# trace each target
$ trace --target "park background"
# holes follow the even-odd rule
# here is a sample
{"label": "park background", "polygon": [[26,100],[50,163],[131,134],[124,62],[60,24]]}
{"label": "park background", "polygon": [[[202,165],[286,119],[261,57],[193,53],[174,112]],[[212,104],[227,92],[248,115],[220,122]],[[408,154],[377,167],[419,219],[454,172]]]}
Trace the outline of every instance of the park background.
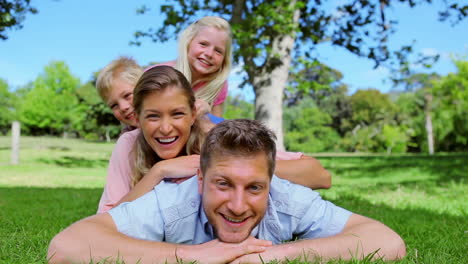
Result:
{"label": "park background", "polygon": [[[466,19],[455,25],[437,21],[437,12],[442,5],[437,2],[431,4],[421,4],[412,9],[403,4],[393,3],[390,13],[398,22],[395,34],[389,38],[391,45],[398,46],[416,41],[412,49],[426,56],[440,56],[431,68],[413,64],[411,72],[397,83],[392,82],[392,71],[382,66],[374,69],[372,61],[354,55],[341,48],[324,44],[317,47],[317,58],[306,68],[292,69],[284,99],[283,112],[285,148],[291,151],[302,151],[316,156],[333,175],[333,188],[320,192],[325,198],[353,211],[378,219],[398,231],[407,242],[409,256],[404,263],[466,263],[467,203],[464,198],[466,189],[468,134],[468,73]],[[144,66],[176,58],[176,43],[173,38],[164,43],[152,43],[144,39],[141,46],[130,46],[135,31],[162,25],[163,15],[136,15],[136,9],[149,3],[156,12],[159,5],[148,1],[33,1],[31,5],[38,9],[38,14],[27,14],[21,29],[6,30],[8,38],[0,41],[0,154],[0,263],[43,263],[48,242],[52,236],[74,221],[94,213],[105,179],[107,163],[120,127],[95,92],[94,82],[98,71],[106,64],[120,55],[133,56]],[[254,118],[254,93],[251,86],[238,87],[245,76],[241,65],[236,65],[229,80],[230,90],[224,114],[226,118]],[[21,121],[20,165],[10,165],[12,120]],[[429,155],[428,136],[432,133],[434,154]],[[429,120],[433,129],[428,130]]]}

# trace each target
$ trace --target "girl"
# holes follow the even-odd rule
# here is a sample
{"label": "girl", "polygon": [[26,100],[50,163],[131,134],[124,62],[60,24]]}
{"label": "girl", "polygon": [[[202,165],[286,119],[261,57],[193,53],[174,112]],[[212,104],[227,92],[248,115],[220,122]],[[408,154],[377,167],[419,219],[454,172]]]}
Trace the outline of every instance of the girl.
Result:
{"label": "girl", "polygon": [[178,57],[176,61],[172,61],[156,65],[165,65],[172,66],[182,72],[191,84],[195,93],[197,100],[197,107],[201,109],[199,115],[209,112],[216,116],[222,116],[224,102],[226,98],[228,90],[227,79],[229,75],[231,67],[232,45],[232,37],[229,23],[225,20],[219,17],[206,16],[202,18],[189,26],[180,34],[178,42]]}
{"label": "girl", "polygon": [[[110,160],[108,171],[107,183],[100,201],[98,212],[105,212],[122,202],[134,200],[150,190],[162,180],[171,179],[178,181],[195,175],[199,164],[199,150],[205,135],[200,126],[200,120],[196,117],[195,96],[190,84],[180,72],[169,66],[158,66],[148,70],[142,75],[135,88],[133,97],[135,110],[139,128],[124,134],[119,138]],[[330,182],[330,176],[316,160],[301,154],[297,155],[293,153],[291,158],[296,160],[286,160],[277,162],[275,173],[279,176],[296,183],[311,187],[329,188]],[[280,153],[278,159],[283,158]]]}

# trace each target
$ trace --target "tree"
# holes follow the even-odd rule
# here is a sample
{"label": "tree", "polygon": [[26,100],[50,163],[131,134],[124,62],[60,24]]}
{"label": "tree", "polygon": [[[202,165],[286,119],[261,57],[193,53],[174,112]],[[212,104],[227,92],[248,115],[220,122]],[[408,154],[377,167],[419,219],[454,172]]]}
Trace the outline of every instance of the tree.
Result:
{"label": "tree", "polygon": [[30,5],[30,0],[0,0],[0,39],[4,40],[8,39],[6,32],[7,29],[12,28],[19,29],[23,27],[23,22],[27,13],[37,14],[38,10]]}
{"label": "tree", "polygon": [[434,83],[440,78],[436,73],[428,74],[418,73],[420,74],[414,74],[403,80],[405,84],[407,90],[416,91],[424,99],[422,100],[423,104],[422,104],[425,120],[425,127],[428,151],[431,156],[434,152],[434,143],[433,126],[433,122],[431,113],[433,110],[433,89]]}
{"label": "tree", "polygon": [[[243,65],[247,75],[245,82],[253,86],[255,94],[255,118],[264,122],[277,134],[279,148],[283,149],[282,116],[282,104],[283,94],[288,78],[292,58],[311,58],[314,47],[319,43],[326,42],[339,46],[358,56],[369,58],[375,62],[375,67],[387,62],[394,62],[402,68],[408,67],[407,56],[411,51],[411,46],[404,46],[393,51],[388,45],[389,36],[395,31],[394,26],[396,22],[386,17],[386,9],[397,0],[382,0],[378,1],[360,0],[336,3],[335,7],[320,0],[287,0],[265,1],[245,0],[225,1],[173,0],[160,6],[161,13],[166,16],[161,28],[135,32],[134,44],[141,44],[140,38],[148,37],[155,41],[165,41],[176,36],[178,32],[199,16],[210,14],[218,15],[229,19],[233,29],[235,46],[234,61]],[[465,18],[467,7],[459,5],[456,0],[444,0],[446,7],[440,14],[441,20],[450,20],[454,23]],[[431,3],[431,0],[425,0],[417,3],[413,0],[398,0],[412,7],[421,2]],[[143,14],[151,10],[146,5],[137,11]]]}
{"label": "tree", "polygon": [[254,107],[252,103],[249,103],[244,100],[243,100],[241,96],[228,96],[226,100],[226,102],[224,112],[224,118],[229,119],[235,119],[242,118],[253,119],[254,117]]}
{"label": "tree", "polygon": [[75,119],[81,119],[82,115],[80,110],[75,92],[80,85],[80,81],[70,73],[68,66],[63,62],[52,62],[44,68],[44,72],[33,82],[33,87],[25,95],[20,107],[19,112],[20,120],[29,128],[31,133],[36,134],[54,134],[63,133],[65,137],[71,129]]}
{"label": "tree", "polygon": [[77,107],[80,110],[76,111],[81,113],[80,118],[76,118],[73,124],[73,128],[80,136],[90,140],[105,140],[109,142],[111,138],[118,137],[121,131],[121,126],[117,119],[114,116],[111,110],[100,98],[94,85],[95,81],[95,77],[94,79],[79,87],[76,92],[78,102]]}
{"label": "tree", "polygon": [[0,133],[5,134],[9,131],[14,117],[14,107],[15,101],[14,103],[15,98],[14,94],[9,91],[9,87],[7,82],[5,80],[1,79],[0,80]]}
{"label": "tree", "polygon": [[340,138],[337,132],[331,127],[332,120],[331,116],[321,110],[311,98],[305,98],[296,105],[286,108],[284,112],[285,130],[285,144],[288,150],[312,153],[328,151],[336,151],[340,150],[339,144]]}
{"label": "tree", "polygon": [[[352,115],[348,124],[348,133],[346,134],[344,144],[348,151],[355,151],[378,152],[387,151],[394,146],[392,139],[385,137],[392,137],[398,134],[392,128],[396,125],[395,121],[396,113],[396,107],[390,99],[388,94],[384,94],[375,89],[369,89],[367,90],[359,90],[350,97]],[[382,132],[386,124],[387,128],[387,133],[385,134]]]}
{"label": "tree", "polygon": [[438,140],[437,144],[440,149],[446,151],[468,151],[468,61],[464,60],[454,60],[458,72],[449,74],[443,77],[440,81],[435,83],[433,90],[434,95],[439,101],[437,106],[434,110],[435,118],[438,121],[434,128],[436,137]]}

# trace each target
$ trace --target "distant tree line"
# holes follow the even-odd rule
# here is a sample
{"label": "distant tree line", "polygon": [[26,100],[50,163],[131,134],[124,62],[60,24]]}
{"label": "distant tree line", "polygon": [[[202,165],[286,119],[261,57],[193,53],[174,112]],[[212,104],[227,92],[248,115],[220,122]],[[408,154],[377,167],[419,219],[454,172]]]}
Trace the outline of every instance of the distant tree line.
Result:
{"label": "distant tree line", "polygon": [[[314,152],[374,152],[387,153],[428,152],[432,149],[439,152],[468,151],[468,60],[454,61],[457,71],[444,76],[433,74],[414,74],[407,78],[399,90],[395,89],[388,93],[383,93],[376,89],[359,90],[350,96],[346,84],[342,82],[342,73],[319,62],[310,62],[307,67],[293,72],[290,76],[284,96],[284,112],[283,117],[286,148],[291,151]],[[32,82],[13,91],[6,81],[0,79],[0,133],[5,135],[9,132],[12,120],[20,120],[23,134],[35,136],[48,135],[83,138],[90,140],[104,140],[118,137],[121,127],[108,108],[99,97],[94,86],[96,73],[88,82],[83,83],[71,73],[69,68],[64,62],[56,61],[47,65],[39,76]],[[224,118],[254,118],[254,105],[238,97],[229,96],[224,113]]]}
{"label": "distant tree line", "polygon": [[83,138],[93,140],[103,140],[117,137],[120,132],[120,125],[108,107],[103,103],[94,86],[95,78],[85,83],[81,83],[79,79],[72,74],[68,66],[63,61],[54,61],[47,65],[39,76],[32,82],[11,92],[6,81],[0,79],[0,132],[5,134],[9,131],[11,120],[20,120],[23,134],[35,136],[42,135],[47,135]]}
{"label": "distant tree line", "polygon": [[[283,117],[286,149],[291,151],[314,152],[374,152],[385,153],[430,152],[431,148],[441,152],[468,151],[468,61],[459,60],[454,62],[458,71],[441,77],[435,74],[413,74],[399,86],[403,87],[387,93],[383,93],[376,89],[359,90],[348,96],[348,86],[341,82],[342,74],[338,71],[318,62],[311,63],[309,67],[290,76],[283,106]],[[254,106],[240,99],[230,97],[225,114],[226,118],[244,117],[249,118],[253,117]]]}

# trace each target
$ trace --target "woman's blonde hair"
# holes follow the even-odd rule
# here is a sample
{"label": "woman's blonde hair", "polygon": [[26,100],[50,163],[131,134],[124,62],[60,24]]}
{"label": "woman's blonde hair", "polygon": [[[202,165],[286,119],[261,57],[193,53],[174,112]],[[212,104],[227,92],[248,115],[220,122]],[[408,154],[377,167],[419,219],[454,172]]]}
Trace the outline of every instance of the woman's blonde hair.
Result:
{"label": "woman's blonde hair", "polygon": [[[219,30],[226,32],[227,38],[223,63],[218,71],[196,82],[207,81],[206,85],[195,92],[197,98],[202,99],[207,102],[212,106],[215,99],[228,77],[231,69],[232,59],[232,35],[229,23],[223,18],[212,16],[206,16],[193,23],[189,26],[179,35],[178,46],[178,51],[179,55],[176,62],[176,68],[183,73],[190,83],[192,82],[192,77],[191,70],[188,58],[188,48],[192,40],[195,38],[202,28],[207,27],[213,27]],[[195,82],[192,86],[196,85]]]}
{"label": "woman's blonde hair", "polygon": [[112,89],[113,82],[117,79],[120,79],[128,83],[129,85],[134,86],[137,82],[140,77],[143,73],[143,68],[137,64],[137,62],[132,57],[121,56],[111,62],[102,69],[99,74],[96,81],[96,87],[99,94],[103,101],[107,103],[108,98],[109,94]]}
{"label": "woman's blonde hair", "polygon": [[[140,115],[142,108],[144,99],[150,94],[161,93],[170,88],[172,89],[176,88],[181,90],[186,98],[191,110],[195,109],[195,96],[190,84],[181,72],[169,66],[157,66],[145,71],[138,81],[134,90],[133,103],[136,114]],[[149,171],[154,164],[162,160],[146,141],[141,130],[133,149],[134,159],[134,163],[131,187],[135,186]],[[181,153],[188,155],[195,154],[199,154],[205,135],[199,124],[199,120],[197,118],[191,128],[190,135],[185,147],[185,153]]]}

